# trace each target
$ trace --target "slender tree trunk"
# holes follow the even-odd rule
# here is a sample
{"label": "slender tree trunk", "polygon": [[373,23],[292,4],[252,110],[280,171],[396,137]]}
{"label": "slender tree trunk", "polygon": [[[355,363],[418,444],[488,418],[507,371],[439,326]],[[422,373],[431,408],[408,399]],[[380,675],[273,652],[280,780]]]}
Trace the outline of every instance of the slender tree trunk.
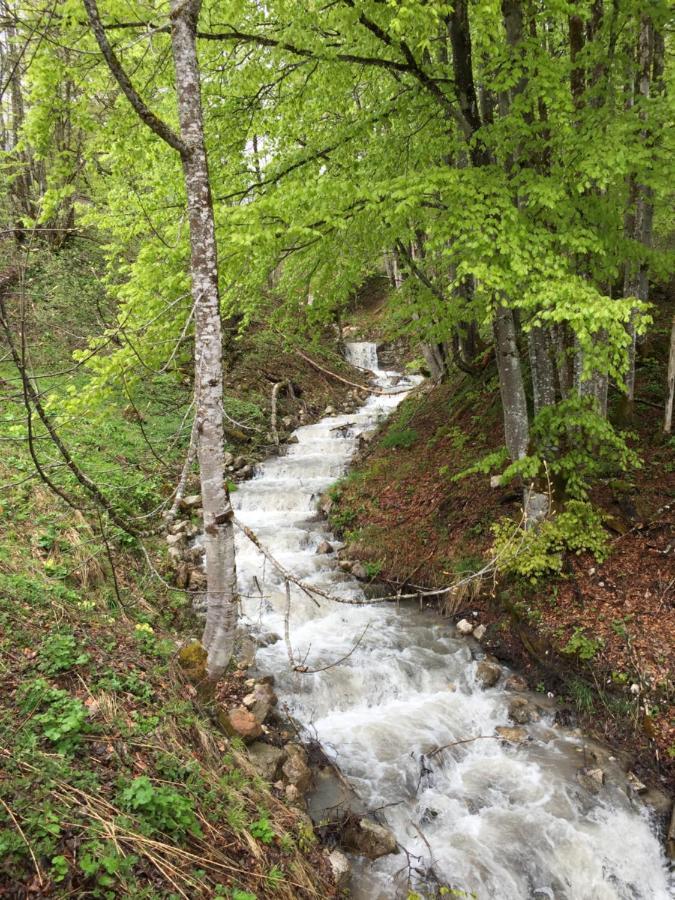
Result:
{"label": "slender tree trunk", "polygon": [[180,129],[178,135],[148,107],[136,90],[110,44],[99,15],[96,0],[83,0],[96,39],[108,66],[140,120],[181,156],[187,197],[191,255],[191,288],[195,309],[195,377],[197,445],[204,520],[205,567],[207,582],[207,617],[202,641],[207,653],[207,671],[210,678],[216,680],[227,667],[233,651],[238,613],[237,601],[233,515],[224,475],[223,388],[223,347],[219,297],[215,227],[203,125],[199,70],[196,46],[196,30],[201,0],[171,0],[172,44]]}
{"label": "slender tree trunk", "polygon": [[532,326],[528,333],[528,348],[531,366],[534,407],[535,415],[545,406],[554,405],[556,397],[554,369],[550,341],[550,334],[544,326]]}
{"label": "slender tree trunk", "polygon": [[501,304],[495,311],[493,321],[496,356],[500,379],[500,387],[504,419],[505,441],[511,458],[514,462],[526,455],[529,441],[529,421],[519,353],[516,340],[515,325],[512,310]]}
{"label": "slender tree trunk", "polygon": [[[647,248],[652,245],[653,195],[651,188],[641,182],[637,176],[631,176],[629,189],[628,237]],[[636,82],[636,97],[646,101],[650,95],[655,46],[663,46],[655,38],[653,23],[649,17],[643,16],[640,22],[637,47],[638,76]],[[648,301],[648,265],[645,261],[638,263],[629,263],[626,267],[624,282],[624,297],[634,297],[642,301]],[[628,326],[630,341],[628,355],[628,366],[625,379],[626,392],[629,403],[633,403],[635,390],[636,329],[633,317]],[[643,141],[648,142],[648,129],[646,123],[642,133]],[[644,121],[647,114],[644,108],[640,114]]]}
{"label": "slender tree trunk", "polygon": [[667,379],[667,395],[665,407],[664,430],[665,434],[670,434],[672,427],[673,409],[675,394],[675,316],[674,314],[671,331],[669,361]]}
{"label": "slender tree trunk", "polygon": [[199,70],[196,47],[196,26],[201,0],[172,0],[172,43],[181,138],[186,148],[183,158],[190,230],[192,295],[195,306],[195,369],[199,442],[198,451],[204,521],[205,564],[208,590],[207,614],[203,642],[208,654],[207,668],[210,677],[217,677],[224,671],[232,655],[237,621],[236,574],[232,512],[225,480],[224,461],[222,341],[215,230],[202,116]]}

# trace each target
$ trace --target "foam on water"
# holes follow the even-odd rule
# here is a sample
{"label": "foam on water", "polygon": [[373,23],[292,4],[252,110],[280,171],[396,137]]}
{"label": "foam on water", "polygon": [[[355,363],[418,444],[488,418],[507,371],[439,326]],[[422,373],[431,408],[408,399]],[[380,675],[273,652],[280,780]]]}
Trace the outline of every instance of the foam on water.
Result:
{"label": "foam on water", "polygon": [[[351,896],[371,900],[406,897],[408,873],[420,891],[435,879],[480,900],[525,900],[530,897],[563,900],[666,900],[670,895],[665,860],[645,810],[625,790],[619,770],[597,798],[590,795],[576,782],[575,771],[584,762],[580,738],[542,721],[529,727],[530,743],[510,747],[495,739],[483,739],[455,746],[429,759],[431,749],[478,735],[493,735],[496,726],[508,724],[508,694],[499,687],[481,691],[477,685],[471,645],[431,613],[382,605],[347,606],[320,599],[318,607],[294,587],[289,630],[295,655],[313,669],[328,665],[358,647],[341,665],[313,675],[291,673],[283,640],[258,651],[258,666],[276,676],[276,690],[293,715],[316,735],[371,808],[382,807],[385,820],[407,852],[358,866]],[[239,519],[256,530],[273,555],[293,573],[337,596],[364,599],[360,583],[340,570],[334,556],[315,553],[321,540],[337,543],[315,510],[319,497],[346,469],[361,433],[373,427],[402,400],[402,393],[371,396],[356,414],[330,416],[316,424],[299,428],[286,455],[262,463],[256,476],[232,495]],[[283,635],[285,602],[282,580],[241,533],[237,538],[239,584],[252,628]],[[400,390],[400,378],[379,369],[375,344],[347,344],[346,355],[353,364],[374,371],[380,386]]]}

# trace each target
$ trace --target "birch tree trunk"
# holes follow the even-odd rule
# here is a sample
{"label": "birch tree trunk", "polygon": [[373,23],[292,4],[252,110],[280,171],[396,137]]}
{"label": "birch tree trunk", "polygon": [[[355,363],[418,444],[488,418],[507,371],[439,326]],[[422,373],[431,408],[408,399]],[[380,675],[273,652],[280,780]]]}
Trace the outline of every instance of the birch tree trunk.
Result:
{"label": "birch tree trunk", "polygon": [[140,119],[181,156],[187,197],[191,255],[191,288],[195,311],[195,377],[197,445],[204,521],[205,566],[207,582],[207,616],[202,642],[208,654],[207,671],[211,679],[216,680],[227,667],[232,654],[238,618],[233,516],[224,475],[223,388],[223,349],[218,282],[215,228],[202,116],[200,77],[196,47],[196,30],[201,0],[171,0],[172,42],[180,131],[178,135],[145,105],[113,51],[99,16],[96,0],[83,0],[95,36],[109,68]]}

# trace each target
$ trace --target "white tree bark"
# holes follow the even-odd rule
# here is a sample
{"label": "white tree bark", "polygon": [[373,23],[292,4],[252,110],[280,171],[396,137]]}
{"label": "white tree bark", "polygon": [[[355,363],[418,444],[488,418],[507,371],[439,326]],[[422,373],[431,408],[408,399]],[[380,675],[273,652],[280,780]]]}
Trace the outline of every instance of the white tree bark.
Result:
{"label": "white tree bark", "polygon": [[675,394],[675,316],[674,314],[671,331],[670,346],[667,380],[667,396],[665,408],[664,427],[664,432],[670,435],[672,427],[673,409]]}
{"label": "white tree bark", "polygon": [[179,136],[145,105],[113,51],[99,17],[96,0],[83,0],[93,31],[106,62],[125,95],[141,120],[170,146],[179,152],[182,160],[187,198],[191,254],[192,295],[195,309],[195,377],[197,445],[204,519],[205,566],[207,581],[207,616],[202,642],[208,654],[207,671],[210,678],[217,679],[228,665],[232,654],[238,617],[233,516],[224,475],[223,388],[223,356],[214,219],[203,125],[199,70],[196,46],[196,27],[202,0],[171,0],[172,42],[180,131]]}
{"label": "white tree bark", "polygon": [[218,281],[216,238],[203,125],[199,70],[196,47],[196,29],[201,0],[172,0],[172,43],[181,138],[187,150],[182,156],[187,198],[191,253],[192,296],[195,306],[195,369],[197,406],[198,452],[204,522],[205,565],[207,580],[207,613],[203,644],[208,653],[207,668],[210,678],[218,677],[228,665],[233,651],[237,617],[236,572],[232,512],[225,480],[224,462],[222,337]]}

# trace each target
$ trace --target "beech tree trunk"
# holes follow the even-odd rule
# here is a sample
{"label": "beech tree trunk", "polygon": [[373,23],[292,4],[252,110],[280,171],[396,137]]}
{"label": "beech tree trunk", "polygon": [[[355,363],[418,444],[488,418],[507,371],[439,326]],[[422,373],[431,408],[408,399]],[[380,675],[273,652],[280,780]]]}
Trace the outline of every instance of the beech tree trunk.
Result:
{"label": "beech tree trunk", "polygon": [[195,377],[197,445],[204,521],[205,566],[207,582],[207,616],[202,642],[208,654],[207,671],[210,678],[216,680],[228,666],[233,650],[238,615],[233,518],[224,472],[223,391],[223,349],[218,280],[215,229],[202,115],[200,77],[196,47],[196,30],[201,0],[171,0],[172,42],[180,131],[178,135],[145,105],[113,51],[99,16],[96,0],[83,0],[95,36],[109,68],[140,119],[181,156],[187,197],[191,255],[191,288],[195,311]]}
{"label": "beech tree trunk", "polygon": [[528,333],[528,348],[531,366],[534,407],[535,414],[546,406],[553,405],[556,400],[555,379],[550,337],[548,330],[542,326],[532,326]]}
{"label": "beech tree trunk", "polygon": [[665,407],[664,430],[665,434],[670,434],[672,427],[673,409],[675,394],[675,316],[674,314],[671,331],[670,346],[667,380],[667,395]]}
{"label": "beech tree trunk", "polygon": [[527,454],[529,438],[529,421],[519,353],[516,340],[515,324],[512,309],[500,304],[495,311],[493,321],[496,357],[499,373],[500,388],[503,412],[506,447],[512,460],[516,461]]}
{"label": "beech tree trunk", "polygon": [[[651,246],[653,211],[653,198],[651,188],[641,182],[637,177],[633,176],[630,181],[629,192],[629,211],[627,217],[627,236],[647,248]],[[641,98],[643,102],[650,96],[652,72],[654,61],[655,39],[653,24],[649,17],[643,16],[640,22],[637,46],[637,62],[636,97]],[[624,297],[634,297],[642,301],[648,300],[648,267],[646,262],[627,264],[624,281]],[[631,320],[628,326],[630,341],[628,353],[628,366],[625,379],[626,392],[629,403],[633,403],[635,390],[636,324]],[[648,141],[648,130],[646,124],[642,134],[644,141]],[[646,120],[646,112],[643,107],[641,117]]]}

